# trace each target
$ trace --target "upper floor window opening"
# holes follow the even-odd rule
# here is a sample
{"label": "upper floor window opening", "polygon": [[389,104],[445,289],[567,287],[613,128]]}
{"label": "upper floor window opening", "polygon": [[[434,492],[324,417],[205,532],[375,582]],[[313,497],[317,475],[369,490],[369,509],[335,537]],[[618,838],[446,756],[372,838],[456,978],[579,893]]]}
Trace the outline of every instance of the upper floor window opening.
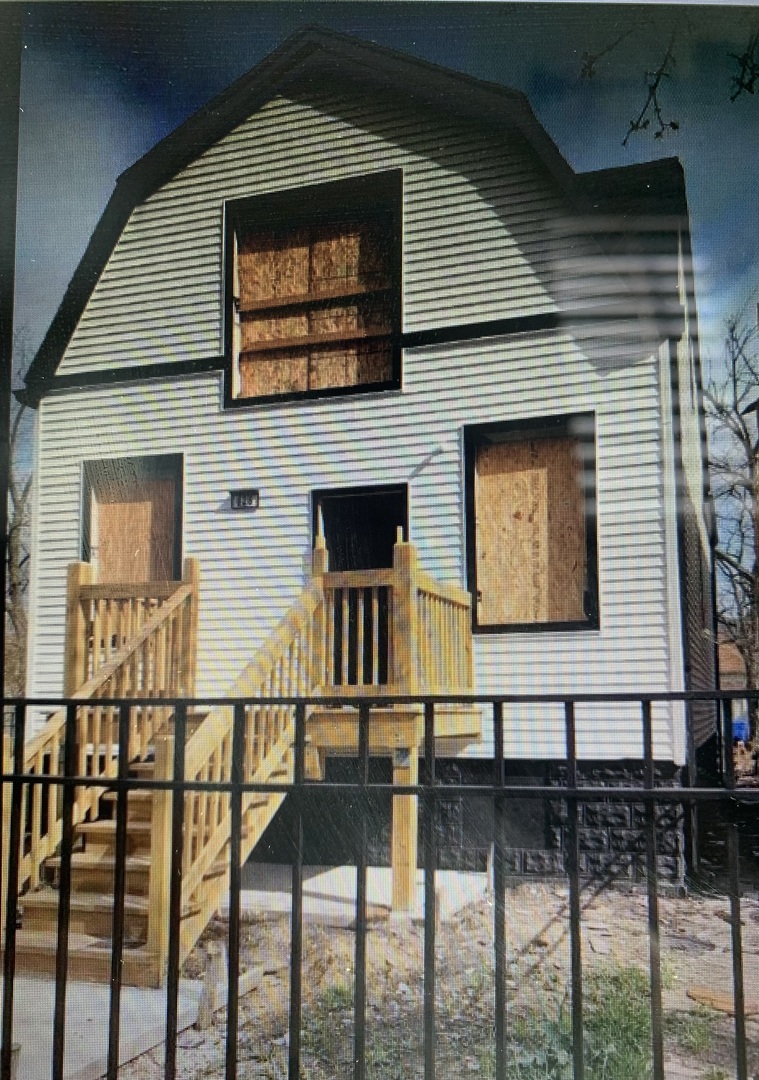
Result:
{"label": "upper floor window opening", "polygon": [[394,172],[283,192],[228,204],[227,264],[228,346],[231,363],[228,403],[306,395],[328,395],[400,386],[400,173]]}

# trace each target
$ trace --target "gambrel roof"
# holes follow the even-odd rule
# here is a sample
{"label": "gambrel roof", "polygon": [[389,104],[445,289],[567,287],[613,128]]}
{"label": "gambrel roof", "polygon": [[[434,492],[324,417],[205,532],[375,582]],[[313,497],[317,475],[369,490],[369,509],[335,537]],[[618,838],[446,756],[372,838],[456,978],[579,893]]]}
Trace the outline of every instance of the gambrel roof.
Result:
{"label": "gambrel roof", "polygon": [[[121,175],[67,289],[57,313],[27,373],[23,400],[35,405],[46,392],[102,272],[134,208],[273,97],[284,96],[307,83],[330,81],[365,91],[373,87],[401,94],[409,103],[501,129],[518,131],[559,184],[578,217],[608,212],[628,219],[622,232],[630,236],[635,216],[665,213],[687,223],[683,173],[676,159],[579,176],[574,173],[534,114],[523,92],[477,79],[354,37],[318,28],[304,28],[167,136]],[[611,234],[600,229],[597,238],[602,249],[614,250]]]}

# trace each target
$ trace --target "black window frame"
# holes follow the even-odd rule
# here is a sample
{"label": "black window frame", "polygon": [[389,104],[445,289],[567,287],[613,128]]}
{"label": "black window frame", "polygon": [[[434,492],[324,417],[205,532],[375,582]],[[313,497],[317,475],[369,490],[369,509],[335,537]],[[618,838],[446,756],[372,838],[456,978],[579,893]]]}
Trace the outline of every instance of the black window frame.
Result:
{"label": "black window frame", "polygon": [[[575,631],[596,631],[600,629],[600,613],[598,572],[596,419],[594,412],[575,412],[536,418],[502,420],[464,426],[465,500],[465,533],[467,586],[472,595],[472,631],[477,634],[523,633]],[[585,502],[586,577],[583,602],[586,615],[582,620],[480,624],[478,620],[478,599],[476,537],[475,466],[478,448],[499,441],[521,442],[528,439],[558,437],[572,437],[582,443],[583,487]]]}
{"label": "black window frame", "polygon": [[[260,404],[337,397],[402,389],[402,232],[403,170],[395,169],[228,201],[224,209],[224,405],[226,409],[255,407]],[[388,222],[391,278],[389,287],[392,329],[390,335],[392,378],[379,382],[302,390],[248,397],[237,396],[234,392],[235,378],[233,287],[234,283],[235,235],[244,229],[294,229],[310,225],[328,225],[363,220]]]}

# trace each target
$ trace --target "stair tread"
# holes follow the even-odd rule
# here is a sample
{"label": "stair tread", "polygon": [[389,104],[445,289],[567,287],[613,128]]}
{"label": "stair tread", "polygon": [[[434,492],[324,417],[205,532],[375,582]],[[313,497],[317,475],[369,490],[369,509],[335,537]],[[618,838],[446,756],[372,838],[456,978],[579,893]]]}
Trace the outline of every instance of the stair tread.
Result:
{"label": "stair tread", "polygon": [[[76,826],[77,832],[87,835],[92,834],[96,835],[100,833],[107,835],[115,834],[117,823],[115,819],[100,819],[92,822],[84,822],[80,823]],[[150,821],[129,821],[127,824],[127,833],[132,834],[137,833],[150,834],[152,830],[152,825]]]}
{"label": "stair tread", "polygon": [[[137,801],[147,801],[151,799],[154,793],[152,789],[138,788],[134,788],[128,790],[128,802]],[[106,801],[116,803],[118,796],[118,792],[111,790],[105,793],[101,798]]]}
{"label": "stair tread", "polygon": [[[71,891],[70,900],[72,909],[80,911],[112,911],[113,894]],[[58,907],[59,891],[51,888],[44,888],[27,894],[22,898],[21,905],[26,912],[35,907],[49,909]],[[144,895],[126,894],[124,901],[125,913],[135,915],[147,915],[149,911],[149,897]],[[197,911],[197,905],[193,904],[183,906],[182,917],[187,917]]]}
{"label": "stair tread", "polygon": [[[96,855],[85,851],[77,851],[72,854],[72,865],[81,868],[113,868],[115,861],[115,855],[101,853]],[[151,861],[148,855],[143,856],[128,854],[126,858],[127,870],[149,870]],[[61,856],[52,856],[46,860],[46,865],[54,867],[60,867],[61,861]]]}
{"label": "stair tread", "polygon": [[[22,928],[16,932],[16,948],[19,953],[30,953],[54,954],[57,950],[57,930],[30,930]],[[88,953],[94,958],[103,957],[111,958],[111,941],[107,938],[74,932],[69,932],[69,952]],[[145,943],[125,945],[125,956],[147,960],[152,959],[154,955]]]}

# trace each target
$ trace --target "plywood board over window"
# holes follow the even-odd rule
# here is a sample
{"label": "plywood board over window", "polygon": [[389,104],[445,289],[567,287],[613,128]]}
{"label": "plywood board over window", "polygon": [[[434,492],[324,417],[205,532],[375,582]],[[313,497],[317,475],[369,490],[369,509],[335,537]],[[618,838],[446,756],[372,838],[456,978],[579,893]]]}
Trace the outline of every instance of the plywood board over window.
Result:
{"label": "plywood board over window", "polygon": [[[285,194],[234,204],[230,214],[232,232],[227,241],[233,262],[227,272],[233,288],[231,330],[233,398],[239,400],[308,393],[338,392],[363,387],[388,387],[398,382],[400,311],[399,219],[400,189],[398,176],[361,186],[340,182],[311,189],[308,199],[296,190],[291,194],[292,208],[288,208]],[[262,226],[268,215],[275,224]],[[395,212],[388,206],[398,204]]]}
{"label": "plywood board over window", "polygon": [[164,457],[112,459],[87,462],[85,468],[84,524],[84,556],[96,565],[98,578],[103,583],[134,583],[178,578],[181,555],[181,459],[174,455]]}
{"label": "plywood board over window", "polygon": [[558,424],[553,429],[520,431],[512,426],[468,438],[468,468],[471,484],[468,530],[470,545],[470,582],[476,588],[476,627],[482,629],[540,626],[584,626],[594,620],[595,574],[595,534],[592,513],[592,469],[589,465],[587,442],[571,434],[555,433]]}

